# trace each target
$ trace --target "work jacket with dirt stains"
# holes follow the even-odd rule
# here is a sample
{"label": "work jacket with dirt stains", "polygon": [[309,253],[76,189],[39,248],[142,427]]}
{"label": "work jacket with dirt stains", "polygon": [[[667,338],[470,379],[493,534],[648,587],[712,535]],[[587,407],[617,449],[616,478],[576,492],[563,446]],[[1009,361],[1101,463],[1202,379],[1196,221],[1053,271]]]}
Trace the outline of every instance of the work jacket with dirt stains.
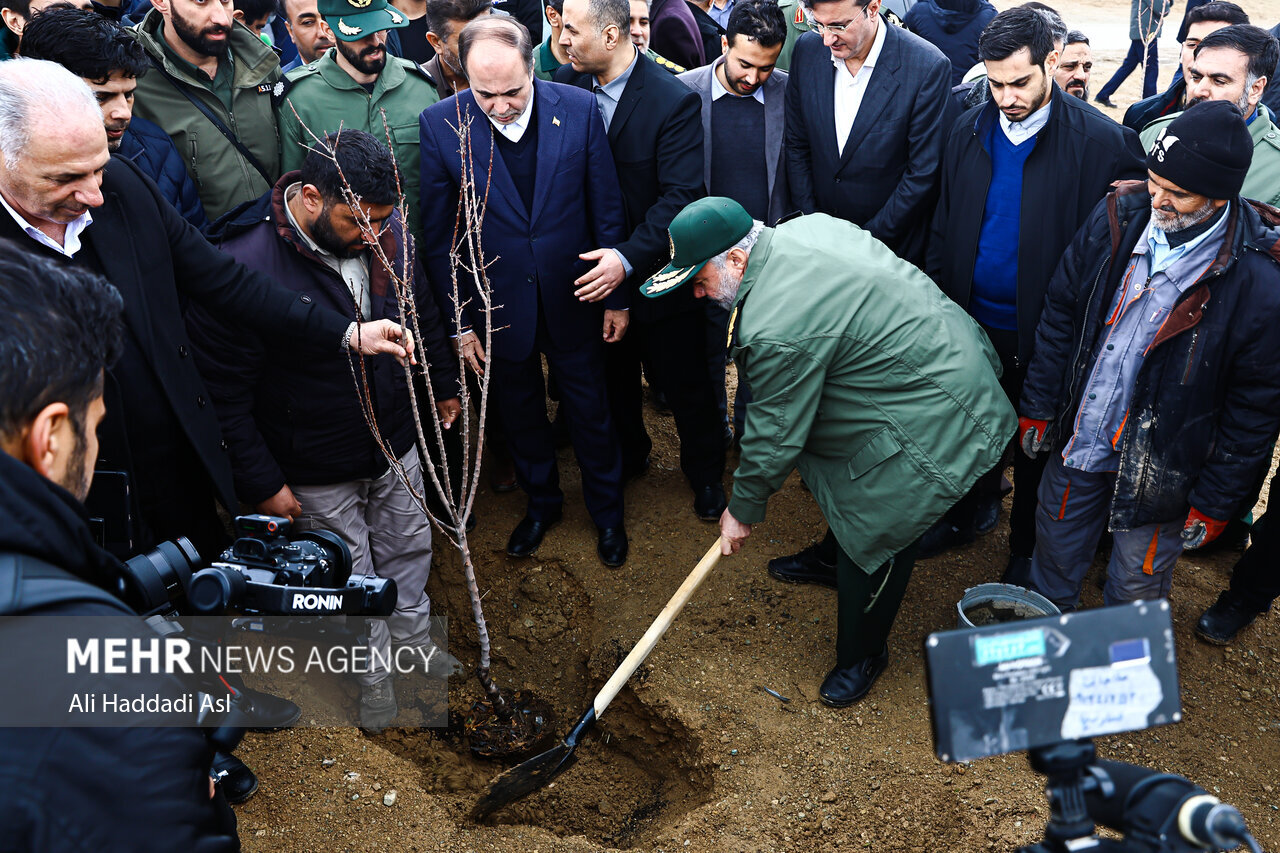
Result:
{"label": "work jacket with dirt stains", "polygon": [[982,329],[923,274],[855,224],[823,214],[811,214],[765,229],[751,251],[737,299],[738,316],[734,354],[752,392],[729,509],[744,524],[763,521],[768,498],[797,467],[845,553],[869,574],[914,541],[999,460],[1016,427],[1014,412],[998,382],[999,362]]}
{"label": "work jacket with dirt stains", "polygon": [[[1239,518],[1269,458],[1272,440],[1280,423],[1280,372],[1275,365],[1280,346],[1280,211],[1239,197],[1231,203],[1222,249],[1211,265],[1178,299],[1153,341],[1137,373],[1129,409],[1116,446],[1120,453],[1109,528],[1122,531],[1183,518],[1191,505],[1210,519]],[[1100,202],[1065,254],[1049,286],[1021,399],[1020,415],[1049,422],[1044,445],[1059,453],[1071,432],[1096,348],[1105,334],[1108,311],[1123,280],[1134,246],[1146,235],[1151,209],[1145,182],[1126,182]]]}
{"label": "work jacket with dirt stains", "polygon": [[336,48],[331,48],[323,57],[288,74],[289,89],[277,110],[282,143],[282,165],[285,171],[299,170],[315,138],[340,129],[366,131],[392,150],[398,168],[409,228],[416,240],[421,241],[419,186],[420,161],[419,140],[419,116],[424,109],[439,100],[435,84],[414,62],[390,56],[369,93],[336,62]]}
{"label": "work jacket with dirt stains", "polygon": [[[1259,103],[1254,119],[1247,126],[1253,145],[1253,156],[1240,195],[1273,206],[1280,206],[1280,130],[1274,122],[1275,115]],[[1140,135],[1144,149],[1149,150],[1162,130],[1182,113],[1175,113],[1153,121]]]}
{"label": "work jacket with dirt stains", "polygon": [[205,104],[257,159],[273,180],[280,175],[280,147],[272,96],[282,75],[277,55],[247,28],[238,22],[233,25],[229,40],[233,66],[231,111],[213,91],[210,79],[202,73],[193,73],[185,63],[176,63],[164,44],[163,19],[157,9],[150,10],[134,32],[144,50],[179,82],[182,92],[155,67],[137,79],[135,114],[160,126],[173,140],[196,187],[209,219],[214,220],[241,203],[258,198],[272,186],[183,92],[188,92]]}

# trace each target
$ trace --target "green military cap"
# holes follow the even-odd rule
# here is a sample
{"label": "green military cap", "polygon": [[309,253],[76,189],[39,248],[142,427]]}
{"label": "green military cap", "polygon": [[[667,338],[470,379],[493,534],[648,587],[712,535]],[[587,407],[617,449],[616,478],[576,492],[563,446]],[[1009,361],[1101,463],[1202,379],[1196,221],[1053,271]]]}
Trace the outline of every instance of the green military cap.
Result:
{"label": "green military cap", "polygon": [[388,0],[318,0],[318,11],[339,40],[350,42],[358,40],[380,31],[408,26],[409,21],[405,15],[389,5]]}
{"label": "green military cap", "polygon": [[689,204],[672,220],[669,230],[672,260],[667,266],[645,282],[640,289],[644,296],[655,297],[673,290],[697,274],[710,259],[730,249],[752,230],[754,220],[737,201],[723,197],[705,197]]}

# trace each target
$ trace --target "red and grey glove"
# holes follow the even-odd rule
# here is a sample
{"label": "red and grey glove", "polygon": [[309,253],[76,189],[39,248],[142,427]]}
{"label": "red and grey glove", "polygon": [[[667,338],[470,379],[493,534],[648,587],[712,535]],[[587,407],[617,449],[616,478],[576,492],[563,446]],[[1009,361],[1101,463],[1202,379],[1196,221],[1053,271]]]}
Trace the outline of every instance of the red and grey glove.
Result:
{"label": "red and grey glove", "polygon": [[1042,448],[1045,432],[1048,426],[1048,421],[1029,418],[1019,417],[1019,428],[1020,445],[1024,453],[1033,460]]}
{"label": "red and grey glove", "polygon": [[1181,534],[1183,550],[1192,550],[1205,546],[1221,535],[1227,526],[1229,522],[1212,519],[1203,515],[1193,507],[1190,511]]}

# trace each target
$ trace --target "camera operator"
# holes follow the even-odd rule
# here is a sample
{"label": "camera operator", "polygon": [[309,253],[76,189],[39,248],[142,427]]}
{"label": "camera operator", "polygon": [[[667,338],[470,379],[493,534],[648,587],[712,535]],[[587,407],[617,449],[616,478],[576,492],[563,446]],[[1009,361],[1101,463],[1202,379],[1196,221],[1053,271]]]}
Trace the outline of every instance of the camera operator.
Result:
{"label": "camera operator", "polygon": [[[86,501],[93,515],[103,516],[104,543],[118,556],[132,556],[170,538],[189,537],[206,561],[218,555],[229,540],[217,514],[216,503],[233,512],[237,507],[231,469],[214,408],[193,360],[181,313],[188,299],[271,340],[285,340],[302,352],[342,351],[348,346],[370,356],[386,352],[401,358],[412,354],[412,341],[394,321],[386,320],[358,324],[302,294],[291,292],[217,251],[165,201],[154,184],[127,158],[110,156],[101,110],[86,82],[54,62],[16,58],[0,64],[0,237],[12,239],[26,251],[59,264],[100,274],[118,289],[124,301],[125,332],[120,360],[106,373],[104,393],[107,409],[95,468],[97,485]],[[251,692],[250,724],[264,728],[287,726],[297,717],[296,705]],[[220,767],[240,782],[236,800],[249,796],[257,786],[247,768],[228,755]]]}
{"label": "camera operator", "polygon": [[[0,242],[0,489],[0,614],[61,614],[110,626],[112,636],[142,638],[156,636],[141,620],[101,590],[119,578],[119,562],[93,542],[82,501],[89,489],[98,445],[96,430],[104,416],[104,370],[122,351],[122,296],[106,281],[83,270],[57,265],[10,241]],[[220,793],[212,796],[210,770],[213,751],[200,728],[157,728],[132,725],[128,727],[0,728],[0,823],[5,851],[233,851],[239,848],[233,816]],[[0,641],[7,650],[0,672],[10,690],[29,690],[31,673],[21,674],[19,620],[0,621]],[[148,676],[145,688],[173,693],[182,689],[171,676]],[[37,574],[60,583],[58,596],[38,593]]]}
{"label": "camera operator", "polygon": [[342,351],[348,344],[370,356],[383,352],[405,357],[400,325],[387,320],[356,325],[350,319],[239,265],[215,249],[170,206],[130,160],[110,156],[101,112],[89,87],[67,69],[48,61],[17,59],[0,64],[0,201],[0,233],[34,254],[102,275],[119,290],[125,302],[125,334],[121,359],[106,375],[107,410],[97,468],[125,472],[126,487],[89,505],[129,502],[135,529],[113,539],[121,557],[149,549],[162,540],[187,536],[206,560],[217,555],[228,540],[216,514],[215,499],[231,511],[237,507],[229,462],[221,440],[219,423],[192,357],[181,315],[187,299],[273,340],[285,339],[304,352]]}

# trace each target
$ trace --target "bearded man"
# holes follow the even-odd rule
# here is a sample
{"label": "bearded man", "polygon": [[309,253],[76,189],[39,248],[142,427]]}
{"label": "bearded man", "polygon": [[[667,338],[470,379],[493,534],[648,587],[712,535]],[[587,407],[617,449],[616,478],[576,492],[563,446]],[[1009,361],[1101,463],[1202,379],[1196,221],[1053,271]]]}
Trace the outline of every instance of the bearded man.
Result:
{"label": "bearded man", "polygon": [[135,33],[151,61],[152,71],[138,78],[134,114],[163,128],[182,155],[210,221],[240,204],[257,198],[270,188],[280,173],[279,140],[272,98],[282,73],[277,55],[246,27],[233,21],[231,4],[193,0],[155,0]]}
{"label": "bearded man", "polygon": [[1238,107],[1226,101],[1208,101],[1189,108],[1166,126],[1147,155],[1148,181],[1123,184],[1101,201],[1067,250],[1049,286],[1019,407],[1021,444],[1027,453],[1050,452],[1039,490],[1030,585],[1065,610],[1077,607],[1081,584],[1105,528],[1114,534],[1103,597],[1107,605],[1169,596],[1174,563],[1184,548],[1199,547],[1219,535],[1229,520],[1241,516],[1270,457],[1272,440],[1280,421],[1280,376],[1273,363],[1280,340],[1280,268],[1272,251],[1280,238],[1273,212],[1239,196],[1252,159],[1253,144]]}
{"label": "bearded man", "polygon": [[838,588],[837,660],[818,691],[823,703],[842,708],[863,699],[889,662],[887,639],[910,578],[919,536],[999,459],[1014,427],[1014,411],[997,381],[998,357],[976,323],[921,272],[857,225],[825,214],[810,214],[767,228],[729,197],[709,197],[689,204],[670,224],[673,261],[640,289],[653,298],[687,285],[694,295],[738,312],[733,356],[752,391],[731,498],[720,520],[723,554],[734,554],[765,516],[768,499],[798,468],[838,542],[836,563],[825,577],[794,578]]}
{"label": "bearded man", "polygon": [[440,100],[435,85],[416,63],[387,54],[387,31],[407,26],[410,20],[384,0],[319,0],[318,10],[336,38],[336,45],[317,61],[288,73],[289,90],[276,111],[281,131],[283,168],[287,172],[300,168],[315,138],[341,129],[366,131],[393,150],[404,194],[409,228],[416,240],[421,240],[418,203],[419,181],[418,117],[423,108]]}

